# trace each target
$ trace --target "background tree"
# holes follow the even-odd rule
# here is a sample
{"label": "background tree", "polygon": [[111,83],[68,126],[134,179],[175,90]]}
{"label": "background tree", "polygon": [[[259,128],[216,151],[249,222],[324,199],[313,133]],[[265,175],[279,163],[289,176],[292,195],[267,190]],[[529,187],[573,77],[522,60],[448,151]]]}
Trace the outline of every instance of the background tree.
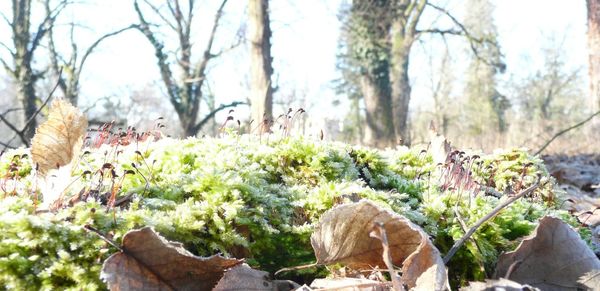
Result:
{"label": "background tree", "polygon": [[409,77],[409,61],[411,49],[418,35],[417,26],[427,3],[427,0],[400,0],[395,2],[391,10],[393,14],[393,19],[391,27],[391,53],[392,57],[391,61],[392,95],[394,123],[396,138],[400,140],[405,144],[410,144],[410,140],[408,122],[409,107],[411,96],[411,87]]}
{"label": "background tree", "polygon": [[600,0],[586,0],[587,8],[587,20],[588,30],[587,34],[589,55],[589,65],[590,93],[592,100],[594,112],[600,108]]}
{"label": "background tree", "polygon": [[271,34],[268,4],[269,0],[249,0],[248,12],[249,18],[249,32],[251,67],[250,72],[251,119],[258,123],[262,122],[263,118],[272,119],[273,95],[273,87],[271,83],[271,77],[273,73],[270,38]]}
{"label": "background tree", "polygon": [[[346,54],[342,55],[348,64],[344,67],[354,67],[357,78],[347,82],[359,82],[365,104],[366,118],[365,143],[379,147],[393,145],[399,142],[410,145],[408,121],[411,96],[411,87],[409,75],[409,69],[411,50],[415,42],[422,34],[429,33],[441,35],[458,35],[466,37],[474,54],[483,61],[485,56],[480,55],[478,51],[480,47],[473,44],[487,42],[487,40],[472,35],[467,28],[446,10],[425,0],[398,0],[392,1],[362,0],[353,2],[345,21],[346,25],[344,29]],[[455,27],[448,29],[433,28],[425,29],[418,29],[418,24],[426,7],[430,7],[432,11],[436,11],[450,20]],[[499,62],[491,60],[486,62],[495,67]]]}
{"label": "background tree", "polygon": [[50,66],[55,77],[58,81],[58,85],[64,96],[68,100],[75,106],[78,104],[80,92],[80,80],[81,74],[87,59],[102,42],[125,31],[135,28],[136,26],[132,25],[103,35],[94,41],[87,49],[80,51],[78,43],[75,38],[76,23],[72,22],[68,24],[69,30],[70,52],[66,53],[61,53],[55,43],[56,17],[52,17],[51,0],[44,0],[46,14],[50,21],[47,34],[48,46],[50,57]]}
{"label": "background tree", "polygon": [[[12,43],[11,45],[0,43],[0,46],[7,50],[11,58],[10,60],[0,58],[0,62],[14,82],[16,86],[16,97],[23,108],[13,108],[4,112],[0,112],[0,118],[20,139],[23,144],[28,145],[35,132],[37,125],[36,117],[39,112],[38,103],[38,97],[36,93],[36,82],[43,77],[43,71],[38,71],[33,67],[35,54],[40,46],[42,40],[47,34],[53,22],[63,9],[69,3],[66,1],[60,1],[53,8],[49,8],[46,16],[37,26],[33,24],[31,20],[32,12],[32,0],[12,0],[11,4],[12,14],[10,18],[2,13],[3,20],[10,28]],[[10,111],[22,111],[21,127],[10,122],[5,116]]]}
{"label": "background tree", "polygon": [[[138,28],[154,48],[156,58],[162,81],[165,87],[166,93],[177,114],[185,136],[194,136],[213,118],[216,113],[227,108],[233,107],[246,103],[238,101],[227,104],[222,104],[198,121],[198,117],[200,109],[200,103],[204,96],[203,88],[206,82],[208,65],[211,60],[219,56],[224,51],[213,53],[213,46],[220,20],[227,0],[222,1],[217,9],[206,45],[199,59],[194,61],[193,56],[194,43],[191,39],[196,1],[191,0],[182,5],[179,0],[166,1],[166,7],[160,7],[147,0],[142,0],[144,6],[157,16],[161,21],[167,31],[173,34],[178,41],[177,56],[170,56],[164,45],[164,41],[159,38],[161,34],[156,31],[154,26],[148,20],[138,1],[134,1],[134,8],[139,20]],[[181,77],[177,78],[173,71],[170,58],[175,58]]]}
{"label": "background tree", "polygon": [[345,76],[348,82],[357,82],[365,104],[365,133],[364,142],[369,145],[380,147],[392,146],[395,142],[395,136],[392,112],[392,106],[390,76],[390,64],[391,54],[388,36],[391,24],[390,1],[380,0],[356,0],[347,12],[346,26],[342,39],[345,43],[342,62],[347,62]]}
{"label": "background tree", "polygon": [[467,79],[464,94],[466,100],[464,121],[469,127],[471,133],[476,136],[492,131],[496,133],[504,133],[507,129],[506,112],[509,108],[508,99],[498,91],[496,77],[499,72],[498,67],[493,65],[501,62],[501,54],[497,39],[498,35],[493,16],[493,4],[488,0],[468,0],[466,4],[466,15],[464,24],[472,37],[483,40],[475,44],[478,54],[472,56],[467,72]]}
{"label": "background tree", "polygon": [[[513,133],[522,144],[541,146],[543,142],[547,141],[553,134],[568,125],[576,123],[584,119],[586,110],[583,86],[579,68],[569,68],[565,59],[566,54],[563,48],[564,41],[559,42],[551,37],[540,51],[539,55],[543,56],[543,64],[539,69],[515,84],[513,96],[517,112],[515,116],[517,125]],[[580,143],[582,139],[575,139],[574,142]]]}

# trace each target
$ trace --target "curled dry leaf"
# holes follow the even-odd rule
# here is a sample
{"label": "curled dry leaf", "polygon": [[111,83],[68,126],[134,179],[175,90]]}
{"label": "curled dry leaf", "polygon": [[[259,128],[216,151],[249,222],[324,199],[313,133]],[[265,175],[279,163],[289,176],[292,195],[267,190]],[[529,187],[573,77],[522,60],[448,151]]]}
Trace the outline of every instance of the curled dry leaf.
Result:
{"label": "curled dry leaf", "polygon": [[332,278],[330,279],[315,279],[311,284],[309,290],[318,290],[322,289],[340,291],[384,291],[393,290],[392,285],[387,282],[383,282],[361,278]]}
{"label": "curled dry leaf", "polygon": [[486,282],[470,282],[469,286],[459,289],[462,291],[539,291],[540,289],[527,285],[523,285],[513,281],[506,279],[502,278],[498,280],[486,280]]}
{"label": "curled dry leaf", "polygon": [[223,276],[226,270],[242,263],[243,260],[231,259],[216,255],[206,258],[196,256],[190,253],[179,243],[170,242],[159,235],[149,226],[141,229],[129,231],[123,238],[122,251],[112,255],[104,262],[101,273],[101,277],[107,284],[110,290],[211,290]]}
{"label": "curled dry leaf", "polygon": [[586,274],[579,278],[578,283],[582,286],[582,290],[584,288],[591,290],[596,290],[600,289],[600,270],[596,270]]}
{"label": "curled dry leaf", "polygon": [[251,290],[262,291],[285,291],[294,290],[301,287],[297,283],[285,280],[270,280],[267,272],[253,269],[246,264],[242,264],[229,269],[214,288],[213,291]]}
{"label": "curled dry leaf", "polygon": [[355,269],[370,269],[377,266],[382,268],[386,266],[382,256],[383,248],[380,240],[368,236],[376,223],[383,223],[388,236],[389,249],[393,265],[402,267],[402,281],[410,288],[426,290],[438,290],[447,288],[447,277],[446,270],[439,252],[433,245],[424,231],[404,217],[388,210],[383,209],[369,201],[363,200],[356,203],[341,205],[330,210],[324,214],[311,237],[311,241],[317,260],[317,264],[329,264],[340,263]]}
{"label": "curled dry leaf", "polygon": [[543,290],[576,290],[583,285],[577,281],[586,275],[600,270],[600,261],[579,236],[569,225],[557,218],[546,216],[540,220],[539,225],[532,234],[524,239],[515,251],[500,255],[496,271],[496,277],[504,277],[522,284],[528,284]]}
{"label": "curled dry leaf", "polygon": [[45,175],[49,169],[54,169],[69,164],[80,148],[82,139],[85,134],[88,123],[86,118],[76,107],[72,106],[69,102],[62,99],[55,99],[51,104],[47,121],[43,123],[38,127],[32,140],[31,149],[32,159],[34,163],[38,165],[38,171],[41,175]]}

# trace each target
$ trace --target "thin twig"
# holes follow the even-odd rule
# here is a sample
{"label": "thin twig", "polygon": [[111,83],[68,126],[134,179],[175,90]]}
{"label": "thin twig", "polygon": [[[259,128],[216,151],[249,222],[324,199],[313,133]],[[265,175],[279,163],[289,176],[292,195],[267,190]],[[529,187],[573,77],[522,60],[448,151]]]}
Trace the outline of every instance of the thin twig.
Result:
{"label": "thin twig", "polygon": [[454,255],[462,246],[476,231],[480,227],[486,222],[495,216],[503,209],[517,200],[522,197],[530,193],[540,186],[540,177],[539,179],[531,186],[512,197],[511,197],[504,202],[500,204],[496,207],[489,213],[480,219],[457,241],[455,243],[449,251],[444,258],[444,263],[447,264]]}
{"label": "thin twig", "polygon": [[322,265],[318,263],[314,263],[310,264],[298,266],[285,268],[283,268],[275,272],[274,275],[276,276],[281,273],[284,272],[288,272],[290,271],[301,270],[316,267],[320,265]]}
{"label": "thin twig", "polygon": [[109,238],[103,233],[101,232],[97,229],[90,225],[85,225],[84,228],[85,229],[97,235],[103,240],[119,250],[123,252],[125,250],[114,241]]}
{"label": "thin twig", "polygon": [[[25,132],[41,111],[47,104],[53,95],[56,90],[59,86],[61,78],[62,72],[62,67],[58,74],[58,80],[57,82],[40,107],[34,113],[25,123],[22,129],[18,129],[7,120],[5,119],[3,115],[0,115],[0,120],[4,122],[8,126],[12,129],[15,134],[13,136],[6,144],[4,142],[4,150],[8,148],[8,144],[14,140],[14,138],[18,136],[25,145],[28,146],[30,145],[25,137]],[[9,110],[4,113],[5,114],[11,110]]]}
{"label": "thin twig", "polygon": [[390,251],[389,247],[389,243],[387,238],[387,234],[383,224],[384,223],[378,222],[374,224],[374,229],[369,233],[370,237],[376,238],[380,240],[382,244],[383,250],[383,259],[388,269],[391,279],[394,290],[399,291],[404,291],[401,279],[394,268]]}
{"label": "thin twig", "polygon": [[600,111],[597,111],[585,119],[580,122],[562,130],[558,132],[550,139],[537,151],[536,151],[534,155],[538,155],[546,149],[555,139],[564,134],[570,131],[583,125],[591,120],[596,116],[600,114]]}

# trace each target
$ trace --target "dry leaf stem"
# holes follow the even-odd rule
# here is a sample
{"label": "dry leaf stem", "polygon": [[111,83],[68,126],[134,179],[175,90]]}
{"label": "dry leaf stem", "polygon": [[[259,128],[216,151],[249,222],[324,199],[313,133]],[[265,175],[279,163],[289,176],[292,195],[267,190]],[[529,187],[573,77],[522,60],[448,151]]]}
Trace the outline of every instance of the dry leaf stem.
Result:
{"label": "dry leaf stem", "polygon": [[374,224],[374,230],[370,234],[370,236],[381,240],[383,251],[383,260],[387,267],[389,272],[394,290],[399,291],[404,291],[404,289],[400,277],[394,269],[390,252],[388,240],[386,231],[384,227],[383,223],[379,222]]}
{"label": "dry leaf stem", "polygon": [[530,193],[534,190],[539,187],[540,183],[540,178],[531,186],[512,197],[511,197],[496,207],[489,213],[480,219],[457,241],[455,243],[443,259],[446,265],[450,260],[460,248],[476,231],[480,227],[486,222],[492,218],[496,215],[503,209],[517,200],[522,197]]}

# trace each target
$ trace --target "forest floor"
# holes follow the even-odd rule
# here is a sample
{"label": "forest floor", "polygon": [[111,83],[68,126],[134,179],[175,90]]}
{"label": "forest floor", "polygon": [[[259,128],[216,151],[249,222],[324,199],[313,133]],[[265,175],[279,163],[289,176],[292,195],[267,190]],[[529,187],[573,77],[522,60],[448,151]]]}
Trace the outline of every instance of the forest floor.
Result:
{"label": "forest floor", "polygon": [[[566,191],[568,198],[566,202],[565,208],[574,213],[583,224],[591,227],[593,231],[594,244],[600,247],[600,154],[587,154],[569,155],[557,154],[555,155],[547,155],[542,157],[551,175],[556,178],[560,188]],[[600,253],[596,253],[600,258]]]}

